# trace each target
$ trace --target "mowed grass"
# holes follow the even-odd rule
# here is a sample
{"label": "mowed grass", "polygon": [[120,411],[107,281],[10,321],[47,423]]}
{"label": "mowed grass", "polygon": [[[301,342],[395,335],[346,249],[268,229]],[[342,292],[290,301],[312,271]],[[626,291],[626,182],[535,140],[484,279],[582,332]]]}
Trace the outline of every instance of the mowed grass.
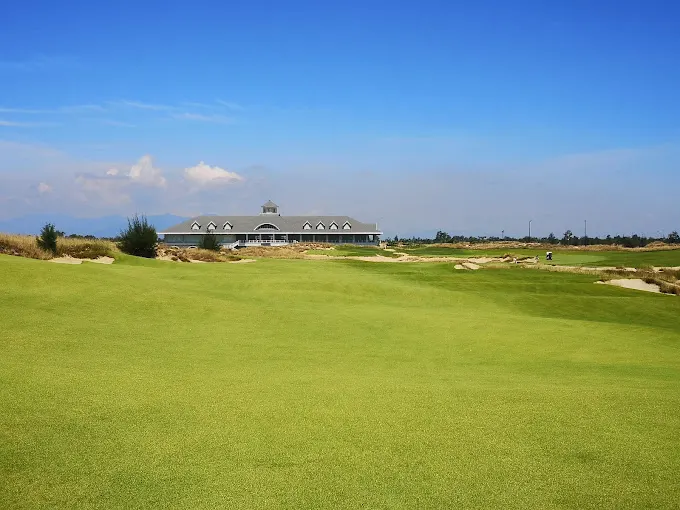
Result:
{"label": "mowed grass", "polygon": [[[562,250],[557,247],[553,250],[553,259],[552,264],[559,265],[587,266],[602,267],[606,266],[623,267],[637,267],[654,266],[673,267],[680,266],[680,249],[645,251],[624,250],[598,251]],[[545,262],[545,249],[510,248],[504,249],[466,249],[450,248],[439,246],[423,246],[416,248],[406,248],[398,250],[413,255],[427,257],[440,257],[444,256],[459,257],[498,257],[508,254],[524,257],[531,257],[538,256],[541,262]]]}
{"label": "mowed grass", "polygon": [[127,508],[676,508],[680,497],[680,298],[592,284],[593,276],[513,268],[501,270],[455,271],[451,264],[381,264],[351,261],[260,260],[251,264],[182,264],[122,257],[116,264],[69,266],[0,255],[0,319],[2,325],[0,367],[0,508],[114,507]]}

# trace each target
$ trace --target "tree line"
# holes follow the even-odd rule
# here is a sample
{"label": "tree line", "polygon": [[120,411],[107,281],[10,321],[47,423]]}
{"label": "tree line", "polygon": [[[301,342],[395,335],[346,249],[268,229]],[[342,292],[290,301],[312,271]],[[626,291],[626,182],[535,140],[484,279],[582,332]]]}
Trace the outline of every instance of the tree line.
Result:
{"label": "tree line", "polygon": [[570,246],[591,245],[617,245],[630,248],[643,247],[653,242],[664,242],[668,244],[680,244],[680,235],[676,230],[664,237],[650,237],[633,234],[629,236],[614,235],[616,236],[607,235],[606,237],[576,236],[571,230],[567,230],[559,239],[553,232],[544,237],[526,237],[517,238],[506,236],[501,237],[487,236],[471,236],[451,235],[443,231],[438,231],[434,238],[425,238],[417,237],[403,238],[395,237],[388,242],[407,244],[416,244],[481,243],[507,241],[524,242],[536,242],[547,244]]}

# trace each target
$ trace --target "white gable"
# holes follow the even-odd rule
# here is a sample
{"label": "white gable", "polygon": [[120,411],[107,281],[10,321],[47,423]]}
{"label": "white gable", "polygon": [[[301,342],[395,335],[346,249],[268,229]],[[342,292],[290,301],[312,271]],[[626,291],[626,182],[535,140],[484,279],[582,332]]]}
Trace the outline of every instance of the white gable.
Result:
{"label": "white gable", "polygon": [[349,222],[345,222],[343,225],[343,229],[346,230],[350,230],[351,228],[351,224]]}
{"label": "white gable", "polygon": [[191,230],[200,230],[200,224],[198,222],[194,221],[191,226]]}
{"label": "white gable", "polygon": [[324,224],[321,222],[319,222],[316,227],[317,230],[324,230],[325,228]]}
{"label": "white gable", "polygon": [[207,226],[207,230],[210,231],[215,230],[217,226],[212,220]]}
{"label": "white gable", "polygon": [[312,229],[311,224],[309,222],[305,222],[305,224],[303,226],[303,230],[308,230]]}
{"label": "white gable", "polygon": [[226,230],[231,230],[233,226],[232,225],[231,223],[227,221],[223,226],[223,229]]}
{"label": "white gable", "polygon": [[330,230],[337,230],[338,228],[338,226],[336,222],[332,222],[329,227]]}

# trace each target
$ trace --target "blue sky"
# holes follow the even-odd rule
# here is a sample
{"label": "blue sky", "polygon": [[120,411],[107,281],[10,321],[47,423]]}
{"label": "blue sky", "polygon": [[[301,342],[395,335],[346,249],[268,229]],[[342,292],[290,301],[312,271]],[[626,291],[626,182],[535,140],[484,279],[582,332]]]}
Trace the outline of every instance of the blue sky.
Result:
{"label": "blue sky", "polygon": [[655,233],[679,228],[680,91],[680,6],[676,2],[568,1],[281,2],[14,2],[4,5],[0,26],[0,219],[45,212],[87,217],[135,212],[252,214],[265,199],[274,199],[287,214],[323,213],[353,215],[364,221],[378,221],[389,234],[426,234],[440,229],[463,233],[523,235],[529,218],[536,234],[578,229],[587,216],[592,233]]}

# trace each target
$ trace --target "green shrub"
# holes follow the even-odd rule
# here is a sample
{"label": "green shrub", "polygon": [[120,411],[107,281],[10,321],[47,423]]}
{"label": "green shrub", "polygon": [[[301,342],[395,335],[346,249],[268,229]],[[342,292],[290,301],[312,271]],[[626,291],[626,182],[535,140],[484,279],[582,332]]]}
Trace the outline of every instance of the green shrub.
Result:
{"label": "green shrub", "polygon": [[158,238],[155,227],[147,222],[147,217],[135,215],[134,217],[128,219],[128,224],[127,228],[121,231],[119,245],[122,252],[132,255],[149,258],[155,258],[156,254],[156,247],[158,242]]}
{"label": "green shrub", "polygon": [[37,243],[40,248],[49,252],[56,255],[57,249],[57,238],[58,236],[54,225],[48,222],[42,229],[40,235],[37,239]]}
{"label": "green shrub", "polygon": [[218,239],[215,234],[205,234],[201,239],[199,244],[199,248],[207,250],[219,251],[221,247]]}

